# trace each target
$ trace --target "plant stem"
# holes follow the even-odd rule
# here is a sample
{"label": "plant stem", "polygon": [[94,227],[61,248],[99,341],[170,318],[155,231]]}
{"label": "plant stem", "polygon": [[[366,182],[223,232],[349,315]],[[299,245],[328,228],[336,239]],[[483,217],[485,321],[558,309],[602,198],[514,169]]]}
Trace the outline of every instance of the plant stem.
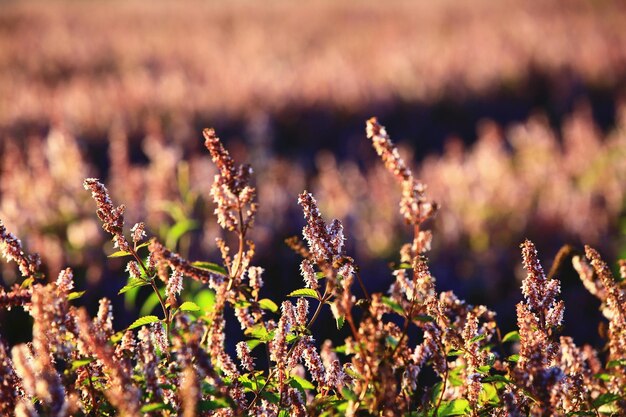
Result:
{"label": "plant stem", "polygon": [[[148,279],[153,290],[156,294],[164,314],[164,318],[166,325],[166,335],[169,335],[170,325],[170,314],[160,293],[159,290],[154,281],[154,277],[147,278]],[[148,269],[141,258],[136,252],[136,248],[130,249],[132,255],[139,264],[146,276],[150,275]]]}
{"label": "plant stem", "polygon": [[[442,389],[439,397],[434,411],[434,415],[437,415],[438,410],[441,404],[447,385],[448,373],[449,371],[447,359],[444,357],[445,370],[444,374],[444,378],[442,386]],[[439,343],[441,351],[441,352],[445,352],[445,348],[440,344]]]}
{"label": "plant stem", "polygon": [[371,298],[366,288],[358,270],[355,267],[355,274],[356,276],[362,291],[363,291],[365,298],[369,301],[367,302],[371,302]]}

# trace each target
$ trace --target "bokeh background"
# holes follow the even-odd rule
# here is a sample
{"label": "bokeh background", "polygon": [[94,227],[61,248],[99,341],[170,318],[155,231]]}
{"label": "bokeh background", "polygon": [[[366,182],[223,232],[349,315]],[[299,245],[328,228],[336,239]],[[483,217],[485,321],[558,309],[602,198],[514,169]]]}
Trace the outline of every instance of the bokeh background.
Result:
{"label": "bokeh background", "polygon": [[[81,183],[86,176],[104,179],[115,202],[127,204],[127,224],[145,220],[150,231],[193,260],[219,261],[214,239],[223,232],[217,227],[208,193],[215,170],[202,143],[201,128],[213,126],[237,161],[253,164],[260,205],[258,221],[252,237],[257,244],[256,264],[265,268],[266,296],[280,301],[288,291],[303,286],[298,271],[299,259],[282,241],[300,233],[304,221],[295,200],[304,188],[314,193],[326,219],[339,218],[346,227],[348,251],[357,261],[370,291],[385,291],[392,279],[388,264],[398,260],[397,250],[410,237],[397,212],[399,189],[377,159],[363,131],[366,118],[377,115],[442,210],[431,225],[435,237],[430,262],[439,290],[452,290],[471,303],[484,303],[498,312],[504,332],[515,328],[514,305],[520,300],[521,262],[518,246],[526,236],[535,242],[547,270],[562,244],[592,244],[611,262],[626,254],[623,236],[626,184],[626,2],[604,0],[531,1],[489,0],[296,2],[288,1],[48,1],[0,1],[0,218],[29,251],[40,253],[52,280],[65,265],[75,268],[79,289],[88,291],[78,302],[95,309],[98,297],[107,296],[114,301],[118,328],[135,319],[147,293],[131,302],[116,294],[126,281],[123,260],[105,258],[114,249],[95,217],[95,205]],[[569,263],[558,269],[566,302],[565,331],[579,342],[599,343],[597,303],[582,287]],[[12,344],[30,338],[20,312],[0,312],[0,330]],[[18,280],[13,264],[1,268],[3,286]]]}

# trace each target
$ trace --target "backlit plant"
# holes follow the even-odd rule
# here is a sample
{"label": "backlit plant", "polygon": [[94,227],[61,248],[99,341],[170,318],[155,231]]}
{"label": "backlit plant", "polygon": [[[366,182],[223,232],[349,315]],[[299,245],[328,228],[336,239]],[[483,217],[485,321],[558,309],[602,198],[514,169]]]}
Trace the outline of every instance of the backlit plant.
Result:
{"label": "backlit plant", "polygon": [[[287,243],[303,258],[300,267],[304,287],[292,292],[280,303],[263,297],[264,269],[254,264],[255,244],[248,238],[257,212],[256,190],[251,181],[252,168],[236,164],[212,129],[204,130],[205,144],[218,170],[210,192],[216,207],[217,222],[233,239],[217,239],[221,262],[190,261],[155,237],[150,237],[143,222],[128,228],[124,220],[125,207],[114,205],[105,186],[95,178],[85,179],[84,186],[92,195],[104,230],[111,235],[116,252],[110,256],[127,258],[128,280],[120,295],[143,286],[151,288],[160,306],[160,314],[141,316],[126,329],[114,329],[111,302],[103,297],[95,318],[71,302],[83,294],[74,290],[74,273],[70,268],[60,271],[56,280],[43,276],[38,256],[27,254],[20,241],[0,223],[0,246],[5,259],[17,263],[23,281],[0,291],[0,308],[22,308],[33,317],[32,342],[11,347],[0,341],[0,414],[22,416],[303,416],[517,416],[624,415],[626,408],[626,304],[623,286],[593,248],[585,247],[585,253],[570,257],[586,288],[601,300],[603,313],[608,322],[606,350],[596,351],[590,346],[577,347],[571,338],[560,335],[564,309],[558,277],[543,272],[534,244],[527,240],[521,244],[523,265],[527,273],[522,286],[523,300],[517,306],[518,330],[502,335],[491,310],[461,301],[451,292],[438,292],[426,258],[433,236],[424,225],[439,209],[401,157],[384,128],[374,119],[368,120],[366,132],[380,158],[401,186],[400,215],[413,232],[413,240],[401,247],[388,294],[370,293],[355,259],[346,251],[343,225],[338,219],[326,223],[312,194],[304,191],[297,197],[304,214],[303,241],[292,237]],[[316,339],[311,329],[325,308],[331,311],[338,329],[347,326],[350,334],[341,345]],[[188,297],[189,279],[211,290],[212,301],[201,306]],[[242,340],[230,340],[225,324],[234,316],[245,334]],[[626,262],[621,262],[622,275],[626,275]]]}

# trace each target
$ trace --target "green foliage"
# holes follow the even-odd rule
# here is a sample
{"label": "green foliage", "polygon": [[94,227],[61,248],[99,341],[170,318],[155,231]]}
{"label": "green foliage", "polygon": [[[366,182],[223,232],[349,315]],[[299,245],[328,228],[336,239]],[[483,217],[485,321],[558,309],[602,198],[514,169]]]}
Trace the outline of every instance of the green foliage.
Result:
{"label": "green foliage", "polygon": [[131,330],[145,325],[148,324],[158,322],[160,321],[158,317],[151,315],[147,315],[149,316],[145,316],[141,317],[133,322],[127,329],[127,330]]}
{"label": "green foliage", "polygon": [[288,294],[289,297],[306,297],[318,299],[319,298],[319,294],[314,290],[307,288],[303,288],[301,289],[295,290]]}

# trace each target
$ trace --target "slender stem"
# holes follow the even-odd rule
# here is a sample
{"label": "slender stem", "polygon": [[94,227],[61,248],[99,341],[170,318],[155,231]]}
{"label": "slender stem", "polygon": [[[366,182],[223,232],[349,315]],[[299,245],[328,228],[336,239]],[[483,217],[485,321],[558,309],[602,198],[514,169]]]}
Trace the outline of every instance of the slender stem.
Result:
{"label": "slender stem", "polygon": [[411,322],[411,318],[413,313],[414,306],[414,302],[412,302],[408,313],[404,323],[402,332],[400,337],[396,345],[392,351],[390,357],[393,358],[401,345],[401,344],[408,333],[408,329]]}
{"label": "slender stem", "polygon": [[229,285],[228,283],[227,292],[232,288],[234,282],[240,275],[245,242],[246,228],[244,225],[244,217],[243,212],[240,201],[237,195],[237,207],[239,219],[239,223],[238,238],[239,242],[238,247],[238,252],[236,256],[237,263],[235,271],[231,271]]}
{"label": "slender stem", "polygon": [[[444,357],[445,370],[444,374],[444,378],[442,386],[442,389],[439,397],[434,411],[434,415],[437,415],[437,413],[443,399],[447,385],[448,373],[449,371],[447,359]],[[440,346],[441,352],[445,352],[445,350],[441,344],[440,342]]]}
{"label": "slender stem", "polygon": [[306,327],[308,329],[310,329],[313,324],[317,319],[321,311],[322,307],[326,301],[326,297],[322,297],[312,317]]}
{"label": "slender stem", "polygon": [[366,288],[358,270],[355,267],[355,274],[356,276],[362,291],[363,291],[365,298],[369,301],[367,302],[371,302],[371,298]]}
{"label": "slender stem", "polygon": [[250,410],[254,405],[260,397],[261,393],[264,392],[264,391],[272,377],[273,377],[274,371],[273,369],[268,375],[268,376],[264,384],[261,388],[261,389],[256,392],[254,397],[250,404],[248,405],[247,409]]}
{"label": "slender stem", "polygon": [[[414,285],[413,293],[413,297],[410,306],[409,311],[405,319],[401,336],[396,346],[393,350],[391,354],[391,358],[393,358],[398,350],[402,342],[407,335],[409,327],[411,322],[414,309],[416,301],[416,293],[415,289],[417,282],[417,275],[414,267],[413,272],[413,287]],[[416,239],[419,233],[420,229],[419,223],[414,226],[414,240]],[[414,255],[417,257],[417,254]]]}
{"label": "slender stem", "polygon": [[355,325],[354,320],[352,316],[350,311],[349,310],[346,314],[346,319],[348,322],[352,332],[355,339],[356,340],[360,339],[359,338],[358,330],[357,329]]}
{"label": "slender stem", "polygon": [[170,316],[169,312],[161,295],[158,288],[154,282],[153,278],[151,281],[150,279],[150,284],[158,298],[164,313],[164,317],[166,324],[166,335],[169,335],[170,325]]}
{"label": "slender stem", "polygon": [[[164,318],[166,325],[166,334],[169,335],[170,325],[170,316],[169,311],[166,306],[164,301],[154,281],[154,276],[148,279],[153,290],[156,294],[164,314]],[[142,269],[147,277],[149,274],[148,269],[141,258],[136,252],[136,248],[132,248],[131,253]]]}
{"label": "slender stem", "polygon": [[91,367],[88,365],[84,368],[86,368],[87,375],[90,389],[89,390],[90,396],[92,400],[92,413],[95,415],[99,414],[98,413],[99,407],[100,405],[98,401],[97,403],[97,397],[95,394],[95,388],[93,384],[91,373],[89,369]]}
{"label": "slender stem", "polygon": [[148,269],[143,261],[136,251],[136,249],[131,249],[131,253],[135,259],[139,264],[142,269],[147,276],[148,274]]}

